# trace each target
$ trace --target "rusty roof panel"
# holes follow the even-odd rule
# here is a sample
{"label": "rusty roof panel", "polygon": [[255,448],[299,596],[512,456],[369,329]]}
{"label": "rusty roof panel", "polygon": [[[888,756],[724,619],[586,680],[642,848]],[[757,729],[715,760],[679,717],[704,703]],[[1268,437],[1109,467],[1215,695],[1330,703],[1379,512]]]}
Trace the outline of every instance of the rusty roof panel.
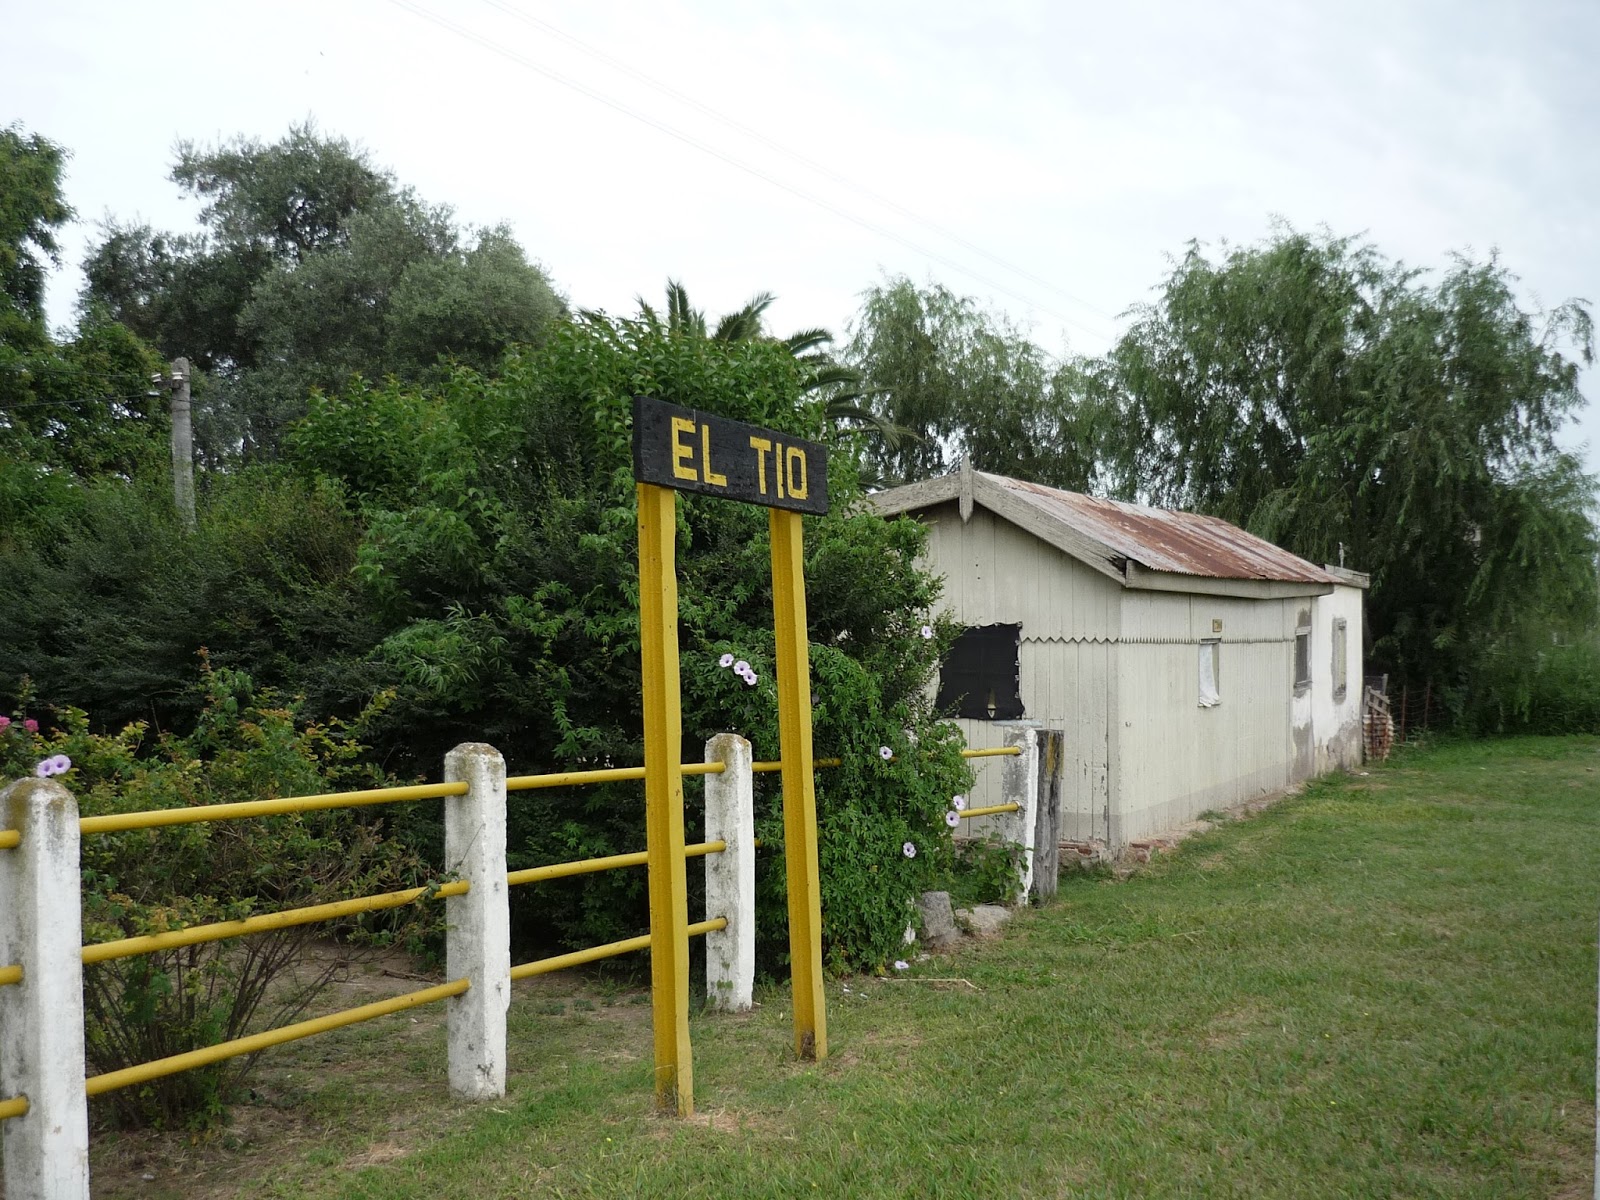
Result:
{"label": "rusty roof panel", "polygon": [[1045,514],[1110,548],[1114,553],[1152,570],[1213,578],[1337,584],[1337,578],[1312,563],[1220,519],[1181,511],[1155,508],[1093,497],[984,473],[985,480],[1008,491]]}

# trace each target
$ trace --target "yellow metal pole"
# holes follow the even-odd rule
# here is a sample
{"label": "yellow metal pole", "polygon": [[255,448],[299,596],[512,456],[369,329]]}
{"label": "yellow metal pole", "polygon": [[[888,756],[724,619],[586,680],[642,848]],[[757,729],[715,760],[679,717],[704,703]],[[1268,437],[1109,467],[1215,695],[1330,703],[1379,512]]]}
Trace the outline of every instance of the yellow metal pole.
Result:
{"label": "yellow metal pole", "polygon": [[650,484],[637,484],[646,810],[656,1097],[658,1107],[685,1116],[693,1114],[693,1074],[688,1024],[689,966],[678,635],[678,603],[675,570],[675,492]]}
{"label": "yellow metal pole", "polygon": [[778,694],[790,944],[796,1054],[803,1059],[824,1059],[828,1053],[822,967],[820,897],[806,605],[803,566],[803,526],[799,512],[769,508],[776,645],[776,675]]}

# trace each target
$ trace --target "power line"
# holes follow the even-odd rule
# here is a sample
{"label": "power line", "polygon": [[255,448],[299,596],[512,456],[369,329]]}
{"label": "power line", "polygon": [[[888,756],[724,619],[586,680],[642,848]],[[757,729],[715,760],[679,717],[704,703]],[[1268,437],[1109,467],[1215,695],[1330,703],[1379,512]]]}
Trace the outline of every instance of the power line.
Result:
{"label": "power line", "polygon": [[509,49],[465,27],[431,12],[410,0],[389,0],[395,5],[443,29],[581,94],[748,174],[858,226],[900,245],[1081,330],[1097,340],[1111,342],[1111,338],[1073,318],[1068,317],[890,229],[841,208],[805,190],[787,183],[686,133]]}
{"label": "power line", "polygon": [[959,233],[908,208],[898,202],[783,144],[761,131],[734,118],[566,32],[548,21],[523,11],[504,0],[482,0],[486,5],[526,24],[543,30],[563,40],[589,56],[702,113],[738,132],[928,229],[1018,276],[1047,289],[1109,321],[1116,321],[1116,316],[1048,279],[987,250]]}
{"label": "power line", "polygon": [[66,400],[28,401],[5,405],[0,405],[0,414],[27,409],[46,407],[75,406],[89,404],[98,404],[131,403],[152,398],[147,392],[135,395],[113,396],[95,396]]}

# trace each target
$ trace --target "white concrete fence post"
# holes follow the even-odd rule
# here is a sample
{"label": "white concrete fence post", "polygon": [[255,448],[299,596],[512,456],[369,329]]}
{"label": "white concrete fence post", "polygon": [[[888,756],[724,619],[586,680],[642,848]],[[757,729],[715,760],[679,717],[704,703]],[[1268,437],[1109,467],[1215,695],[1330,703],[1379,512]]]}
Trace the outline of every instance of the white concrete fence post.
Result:
{"label": "white concrete fence post", "polygon": [[0,1144],[3,1148],[5,1196],[12,1200],[89,1200],[88,1133],[81,950],[82,942],[79,817],[76,799],[68,789],[49,779],[27,779],[0,790],[0,829],[20,830],[20,846],[0,852],[0,966],[21,965],[22,982],[0,988],[0,1101],[25,1096],[29,1106],[25,1115],[0,1122]]}
{"label": "white concrete fence post", "polygon": [[499,751],[485,744],[468,743],[457,746],[445,756],[445,781],[467,783],[468,791],[445,800],[445,865],[448,872],[471,883],[468,893],[446,899],[446,972],[451,979],[468,978],[470,990],[447,1000],[448,1075],[451,1092],[467,1100],[495,1099],[505,1094],[507,1058],[507,1013],[511,997],[510,926],[507,874],[506,766]]}
{"label": "white concrete fence post", "polygon": [[726,916],[727,928],[706,934],[707,996],[712,1009],[734,1012],[752,1009],[755,972],[755,865],[752,750],[747,739],[727,733],[714,736],[705,745],[705,762],[725,764],[723,773],[705,775],[705,839],[726,842],[726,850],[705,856],[706,919]]}
{"label": "white concrete fence post", "polygon": [[1021,860],[1018,866],[1018,887],[1014,900],[1019,903],[1027,901],[1033,883],[1039,768],[1039,729],[1033,725],[1007,724],[1004,745],[1019,747],[1021,754],[1003,758],[1001,803],[1018,803],[1018,811],[999,816],[999,836],[1004,843],[1020,848]]}

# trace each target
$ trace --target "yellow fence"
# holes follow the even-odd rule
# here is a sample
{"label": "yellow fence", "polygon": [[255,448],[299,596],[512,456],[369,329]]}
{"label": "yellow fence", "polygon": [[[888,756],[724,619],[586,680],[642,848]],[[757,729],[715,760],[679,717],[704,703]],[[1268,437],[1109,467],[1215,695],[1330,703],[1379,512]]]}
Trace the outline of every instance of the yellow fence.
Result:
{"label": "yellow fence", "polygon": [[[82,946],[81,963],[92,964],[404,906],[427,897],[445,898],[468,894],[471,882],[456,879],[431,888],[420,887]],[[402,995],[86,1079],[86,1094],[93,1096],[457,996],[469,990],[469,980],[461,978]],[[467,783],[453,782],[89,817],[78,819],[80,836],[331,809],[462,796],[468,791]],[[646,851],[545,865],[506,873],[508,887],[648,864]],[[513,966],[511,979],[524,979],[651,947],[648,934]],[[505,792],[644,779],[644,767],[629,767],[507,777]],[[28,1113],[27,1097],[0,1100],[0,1121]],[[685,846],[686,859],[725,852],[725,842],[713,841]],[[726,928],[728,918],[721,916],[687,926],[691,937]],[[685,775],[721,774],[726,768],[722,762],[683,764]],[[0,986],[19,984],[25,976],[22,965],[0,966]],[[1016,746],[963,752],[964,758],[973,759],[1019,754]],[[1019,805],[1012,803],[961,812],[964,818],[1018,811]],[[20,830],[0,830],[0,849],[20,846]],[[782,762],[755,762],[752,773],[781,772]],[[817,760],[816,767],[837,767],[839,759]]]}

